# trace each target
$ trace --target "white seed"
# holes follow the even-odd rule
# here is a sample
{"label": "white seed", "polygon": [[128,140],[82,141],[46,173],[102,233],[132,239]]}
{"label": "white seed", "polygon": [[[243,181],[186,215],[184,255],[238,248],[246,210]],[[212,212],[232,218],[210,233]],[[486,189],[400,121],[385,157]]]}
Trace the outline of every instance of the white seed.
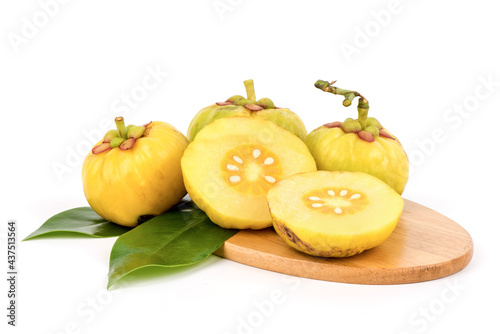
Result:
{"label": "white seed", "polygon": [[362,196],[359,194],[354,194],[349,198],[354,199],[358,199]]}
{"label": "white seed", "polygon": [[264,163],[265,165],[269,165],[273,163],[274,161],[275,160],[271,157],[269,157],[265,159]]}
{"label": "white seed", "polygon": [[320,200],[320,198],[315,196],[312,196],[308,198],[309,200],[316,201]]}
{"label": "white seed", "polygon": [[239,169],[236,165],[228,164],[227,166],[227,170],[228,169],[232,171],[238,171]]}
{"label": "white seed", "polygon": [[261,151],[258,149],[254,149],[253,152],[253,156],[256,160],[261,154]]}
{"label": "white seed", "polygon": [[341,214],[342,213],[342,209],[340,207],[336,207],[334,210],[335,213],[337,214]]}
{"label": "white seed", "polygon": [[328,190],[328,192],[327,193],[331,196],[335,196],[335,192],[332,190]]}
{"label": "white seed", "polygon": [[321,203],[313,203],[311,206],[314,208],[318,208],[323,206],[323,204]]}
{"label": "white seed", "polygon": [[270,176],[265,176],[265,178],[268,182],[273,183],[277,182],[276,181],[276,179],[274,177]]}
{"label": "white seed", "polygon": [[348,192],[347,190],[343,190],[340,192],[340,196],[342,196],[342,197],[346,195]]}
{"label": "white seed", "polygon": [[230,176],[229,179],[232,183],[236,183],[241,181],[241,177],[237,175],[232,175],[234,176]]}
{"label": "white seed", "polygon": [[243,161],[240,157],[236,156],[231,157],[233,158],[233,160],[241,164],[243,163]]}

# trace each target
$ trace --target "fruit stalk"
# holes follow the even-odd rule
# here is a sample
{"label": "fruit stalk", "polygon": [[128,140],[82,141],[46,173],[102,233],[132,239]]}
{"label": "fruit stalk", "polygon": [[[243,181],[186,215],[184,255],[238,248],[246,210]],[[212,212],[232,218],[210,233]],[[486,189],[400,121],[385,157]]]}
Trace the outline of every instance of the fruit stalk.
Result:
{"label": "fruit stalk", "polygon": [[361,125],[364,130],[367,126],[367,118],[369,107],[368,102],[364,97],[360,96],[358,103],[357,110],[358,108],[358,121]]}
{"label": "fruit stalk", "polygon": [[251,79],[247,80],[245,80],[244,83],[246,90],[247,95],[247,99],[250,100],[250,103],[255,103],[256,99],[256,97],[253,80]]}
{"label": "fruit stalk", "polygon": [[92,150],[93,154],[98,154],[113,148],[119,147],[123,151],[130,149],[135,143],[137,139],[143,136],[148,134],[147,127],[151,122],[148,123],[142,126],[135,126],[133,125],[125,126],[124,118],[120,116],[115,118],[115,122],[117,130],[109,130],[105,135],[101,144],[96,145]]}
{"label": "fruit stalk", "polygon": [[115,120],[115,122],[118,132],[120,138],[127,138],[127,129],[125,125],[124,118],[122,117],[116,117]]}
{"label": "fruit stalk", "polygon": [[358,121],[361,125],[364,130],[367,126],[367,118],[369,106],[367,99],[359,93],[355,91],[342,89],[332,85],[337,81],[328,82],[323,80],[317,80],[314,85],[317,88],[325,92],[328,92],[336,95],[340,95],[344,96],[343,105],[346,107],[350,106],[355,97],[359,97],[358,104]]}

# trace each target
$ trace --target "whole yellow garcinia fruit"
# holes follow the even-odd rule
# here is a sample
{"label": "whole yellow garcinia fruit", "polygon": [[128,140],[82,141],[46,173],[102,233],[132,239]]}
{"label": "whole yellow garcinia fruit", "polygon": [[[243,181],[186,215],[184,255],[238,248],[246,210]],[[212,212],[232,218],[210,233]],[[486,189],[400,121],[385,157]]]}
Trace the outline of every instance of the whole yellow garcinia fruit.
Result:
{"label": "whole yellow garcinia fruit", "polygon": [[276,107],[271,99],[267,98],[256,99],[253,80],[249,79],[244,82],[247,94],[247,98],[237,95],[229,97],[226,101],[213,104],[200,110],[191,121],[187,132],[187,136],[190,141],[193,141],[199,131],[209,124],[218,119],[235,116],[253,117],[270,121],[294,134],[302,140],[306,138],[307,132],[306,128],[302,120],[297,114],[286,108],[280,108]]}
{"label": "whole yellow garcinia fruit", "polygon": [[358,119],[347,118],[344,122],[333,122],[325,124],[310,132],[306,138],[305,142],[316,161],[319,170],[364,172],[378,178],[388,184],[399,194],[403,193],[409,177],[409,161],[401,143],[397,138],[380,124],[377,119],[367,116],[369,106],[367,100],[357,92],[338,88],[325,81],[319,80],[314,85],[323,91],[346,97],[343,106],[349,106],[354,98],[359,97],[358,106]]}
{"label": "whole yellow garcinia fruit", "polygon": [[106,220],[125,226],[133,227],[150,217],[161,214],[179,202],[186,194],[182,176],[180,161],[184,151],[188,144],[187,138],[170,124],[158,121],[151,122],[143,126],[125,126],[123,117],[116,117],[117,130],[109,130],[103,139],[98,143],[94,147],[84,160],[82,174],[84,193],[90,206],[97,213]]}

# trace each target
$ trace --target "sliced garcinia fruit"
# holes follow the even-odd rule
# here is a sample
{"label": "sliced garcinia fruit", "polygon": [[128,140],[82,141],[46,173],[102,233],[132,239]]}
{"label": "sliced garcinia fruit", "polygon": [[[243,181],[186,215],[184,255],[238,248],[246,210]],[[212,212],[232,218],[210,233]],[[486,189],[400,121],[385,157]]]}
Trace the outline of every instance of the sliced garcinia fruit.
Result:
{"label": "sliced garcinia fruit", "polygon": [[229,117],[214,121],[201,130],[185,151],[181,163],[185,186],[191,198],[209,217],[213,222],[225,228],[252,229],[261,229],[272,225],[272,220],[267,203],[267,193],[272,186],[281,179],[300,172],[316,171],[316,164],[305,143],[292,133],[269,121],[250,117]]}
{"label": "sliced garcinia fruit", "polygon": [[404,201],[398,193],[380,179],[362,172],[333,171],[318,171],[298,174],[282,180],[272,187],[268,193],[268,200],[275,230],[285,241],[289,245],[298,250],[311,255],[327,257],[345,257],[354,255],[379,245],[388,238],[396,226],[402,213]]}

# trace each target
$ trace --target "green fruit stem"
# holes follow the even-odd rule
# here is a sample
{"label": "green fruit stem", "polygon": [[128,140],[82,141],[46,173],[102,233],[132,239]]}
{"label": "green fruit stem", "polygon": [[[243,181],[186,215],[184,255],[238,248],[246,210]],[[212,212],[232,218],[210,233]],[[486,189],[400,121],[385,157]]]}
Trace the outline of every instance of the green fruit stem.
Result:
{"label": "green fruit stem", "polygon": [[224,102],[217,102],[216,104],[220,106],[224,106],[233,104],[237,106],[242,106],[246,108],[252,112],[256,112],[265,109],[274,109],[275,106],[272,100],[268,98],[262,98],[256,102],[256,96],[254,87],[254,83],[252,79],[244,80],[245,89],[246,87],[247,98],[242,97],[244,96],[236,95],[232,96]]}
{"label": "green fruit stem", "polygon": [[254,86],[253,79],[248,79],[250,80],[245,80],[244,83],[246,90],[247,95],[247,99],[251,101],[251,103],[255,103],[256,99],[255,91]]}
{"label": "green fruit stem", "polygon": [[342,89],[334,86],[335,81],[329,82],[321,80],[317,80],[314,85],[317,88],[325,92],[328,92],[336,95],[340,95],[344,96],[343,105],[347,107],[350,106],[355,97],[359,97],[358,104],[358,121],[361,125],[364,130],[367,125],[367,118],[369,106],[367,99],[359,93],[355,91]]}
{"label": "green fruit stem", "polygon": [[125,125],[124,118],[120,116],[115,118],[115,122],[118,132],[120,138],[127,138],[127,129]]}
{"label": "green fruit stem", "polygon": [[357,110],[358,108],[358,121],[361,125],[364,130],[367,126],[367,118],[369,107],[368,102],[364,97],[360,96],[358,103]]}

